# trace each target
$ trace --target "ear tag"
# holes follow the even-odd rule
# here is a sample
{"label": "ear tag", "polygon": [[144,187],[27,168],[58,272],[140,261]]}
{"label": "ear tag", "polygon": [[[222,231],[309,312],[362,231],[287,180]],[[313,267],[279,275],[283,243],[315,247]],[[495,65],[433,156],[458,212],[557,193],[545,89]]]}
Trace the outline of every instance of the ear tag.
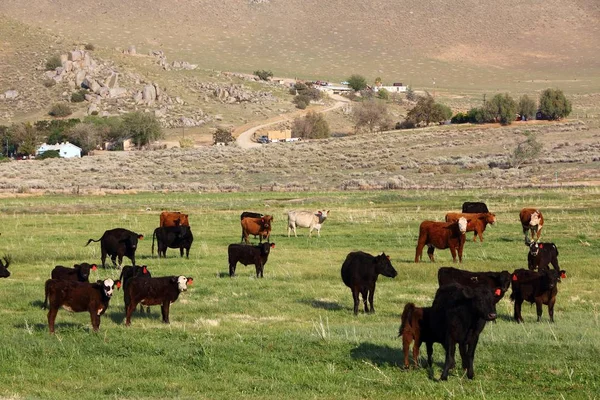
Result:
{"label": "ear tag", "polygon": [[93,270],[91,271],[96,271],[97,270],[97,266],[94,264],[93,264],[91,269]]}
{"label": "ear tag", "polygon": [[539,248],[542,249],[543,248],[543,244],[539,244]]}
{"label": "ear tag", "polygon": [[117,281],[116,285],[119,290],[121,287],[121,282],[119,281]]}
{"label": "ear tag", "polygon": [[187,283],[188,285],[192,285],[193,283],[193,278],[188,278],[188,282]]}
{"label": "ear tag", "polygon": [[494,293],[495,293],[496,296],[500,296],[501,295],[501,291],[498,287],[498,289],[496,289]]}
{"label": "ear tag", "polygon": [[563,271],[563,273],[561,273],[561,277],[562,279],[566,279],[566,275]]}
{"label": "ear tag", "polygon": [[513,275],[512,277],[512,281],[517,281],[518,280],[517,275]]}

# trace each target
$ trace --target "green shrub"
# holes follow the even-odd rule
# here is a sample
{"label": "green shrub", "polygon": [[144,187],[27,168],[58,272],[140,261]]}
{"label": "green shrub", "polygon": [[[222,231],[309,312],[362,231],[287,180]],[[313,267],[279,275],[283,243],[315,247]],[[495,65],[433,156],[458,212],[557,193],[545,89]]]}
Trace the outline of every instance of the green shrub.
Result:
{"label": "green shrub", "polygon": [[348,85],[351,88],[355,91],[360,91],[366,88],[367,86],[367,82],[366,78],[362,76],[357,74],[353,74],[347,79]]}
{"label": "green shrub", "polygon": [[517,112],[523,119],[528,120],[534,118],[536,113],[536,105],[535,101],[525,94],[519,100],[517,108]]}
{"label": "green shrub", "polygon": [[544,90],[540,96],[539,105],[540,112],[548,119],[553,120],[558,120],[566,117],[571,113],[572,109],[571,102],[567,99],[562,91],[558,89],[549,89]]}
{"label": "green shrub", "polygon": [[311,139],[315,139],[328,138],[330,135],[330,127],[322,114],[309,111],[304,118],[296,118],[293,123],[292,130],[292,137],[296,138]]}
{"label": "green shrub", "polygon": [[94,44],[90,43],[87,43],[84,48],[85,50],[90,51],[94,51],[95,49],[95,48]]}
{"label": "green shrub", "polygon": [[54,70],[57,68],[62,66],[62,63],[59,55],[54,55],[47,60],[45,67],[47,71]]}
{"label": "green shrub", "polygon": [[271,71],[263,70],[258,70],[254,72],[254,76],[255,74],[260,79],[264,81],[268,81],[272,76],[273,78],[273,74]]}
{"label": "green shrub", "polygon": [[53,79],[45,79],[43,83],[43,85],[47,88],[48,88],[52,87],[56,85],[56,81]]}
{"label": "green shrub", "polygon": [[306,109],[307,107],[310,103],[310,99],[311,98],[306,95],[301,94],[296,96],[293,101],[297,108],[302,109]]}
{"label": "green shrub", "polygon": [[60,158],[60,155],[58,150],[47,150],[37,156],[36,155],[36,159],[43,160],[43,159],[54,158]]}
{"label": "green shrub", "polygon": [[469,118],[467,113],[458,112],[458,113],[454,115],[451,119],[451,123],[454,124],[461,124],[469,122]]}
{"label": "green shrub", "polygon": [[85,96],[87,92],[88,91],[84,89],[80,89],[79,91],[72,93],[71,98],[71,102],[77,103],[85,101]]}
{"label": "green shrub", "polygon": [[72,111],[68,105],[63,103],[57,103],[52,106],[48,114],[54,117],[65,117],[72,114]]}
{"label": "green shrub", "polygon": [[215,145],[218,143],[223,143],[227,145],[228,144],[235,141],[235,140],[232,135],[232,130],[228,128],[222,127],[217,127],[217,129],[213,135],[213,144]]}
{"label": "green shrub", "polygon": [[389,100],[390,96],[389,90],[382,88],[380,89],[379,89],[377,93],[377,97],[382,100]]}
{"label": "green shrub", "polygon": [[503,125],[508,125],[512,123],[515,119],[517,110],[517,104],[508,93],[503,94],[496,94],[486,105],[486,110],[488,110],[493,120],[499,121]]}
{"label": "green shrub", "polygon": [[182,138],[179,140],[179,144],[180,148],[185,149],[193,148],[194,146],[194,140],[190,138]]}

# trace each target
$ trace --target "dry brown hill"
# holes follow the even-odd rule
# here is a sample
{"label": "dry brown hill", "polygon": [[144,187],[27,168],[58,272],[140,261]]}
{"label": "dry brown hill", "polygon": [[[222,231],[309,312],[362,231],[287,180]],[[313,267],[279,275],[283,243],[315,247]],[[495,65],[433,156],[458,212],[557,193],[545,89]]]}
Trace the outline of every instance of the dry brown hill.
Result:
{"label": "dry brown hill", "polygon": [[161,49],[174,57],[182,57],[205,68],[251,72],[259,68],[271,69],[278,75],[340,80],[354,72],[363,74],[372,79],[379,76],[388,81],[402,80],[420,86],[431,86],[434,77],[438,86],[450,88],[480,87],[497,88],[528,80],[561,81],[567,90],[586,91],[598,89],[598,82],[593,80],[600,68],[600,59],[597,54],[600,37],[600,5],[597,0],[510,0],[496,1],[464,0],[374,0],[370,1],[314,0],[180,0],[167,2],[159,0],[108,0],[91,2],[78,0],[3,0],[0,4],[0,13],[25,23],[80,42],[92,42],[100,46],[123,47],[133,44],[144,53],[149,49]]}

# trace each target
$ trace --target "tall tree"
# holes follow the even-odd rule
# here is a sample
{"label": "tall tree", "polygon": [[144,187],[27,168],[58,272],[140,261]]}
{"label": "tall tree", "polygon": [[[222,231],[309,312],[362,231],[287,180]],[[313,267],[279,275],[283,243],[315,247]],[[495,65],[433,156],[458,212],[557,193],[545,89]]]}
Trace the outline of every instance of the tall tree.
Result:
{"label": "tall tree", "polygon": [[451,118],[452,112],[449,107],[436,103],[431,95],[427,93],[427,95],[418,99],[417,103],[407,114],[406,120],[411,122],[417,125],[424,122],[427,125],[444,121]]}
{"label": "tall tree", "polygon": [[526,120],[532,119],[536,114],[536,105],[535,100],[531,99],[528,95],[525,94],[520,97],[517,107],[517,113]]}
{"label": "tall tree", "polygon": [[314,139],[327,138],[330,136],[330,128],[322,113],[309,112],[304,117],[296,118],[293,123],[291,132],[293,138]]}
{"label": "tall tree", "polygon": [[353,106],[352,117],[355,123],[355,129],[358,131],[365,129],[372,132],[378,129],[380,130],[387,129],[390,124],[390,119],[387,106],[384,101],[373,99],[365,101]]}
{"label": "tall tree", "polygon": [[122,128],[124,137],[131,138],[134,144],[139,148],[163,137],[162,129],[159,122],[153,114],[140,112],[134,112],[123,115]]}
{"label": "tall tree", "polygon": [[502,125],[507,125],[512,123],[515,118],[517,110],[517,104],[508,93],[503,94],[496,94],[490,101],[486,103],[486,108],[490,113],[494,119],[498,120]]}
{"label": "tall tree", "polygon": [[366,78],[362,76],[357,74],[352,74],[348,79],[348,86],[354,90],[355,91],[359,91],[365,89],[367,86],[367,82]]}
{"label": "tall tree", "polygon": [[571,102],[567,99],[562,91],[558,89],[552,89],[550,88],[543,91],[540,96],[539,105],[540,111],[548,118],[552,120],[558,120],[566,117],[571,113],[572,109]]}

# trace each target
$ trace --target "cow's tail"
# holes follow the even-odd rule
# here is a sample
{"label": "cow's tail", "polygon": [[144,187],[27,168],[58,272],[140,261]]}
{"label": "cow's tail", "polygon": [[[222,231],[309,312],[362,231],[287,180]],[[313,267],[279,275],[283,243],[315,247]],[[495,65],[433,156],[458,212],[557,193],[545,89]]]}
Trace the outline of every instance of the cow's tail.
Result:
{"label": "cow's tail", "polygon": [[[153,258],[154,252],[154,243],[156,235],[156,230],[154,230],[153,234],[151,250],[151,255]],[[160,259],[160,255],[159,253],[159,257]]]}
{"label": "cow's tail", "polygon": [[399,330],[398,336],[402,336],[402,334],[407,324],[409,324],[412,319],[412,316],[416,307],[414,303],[407,303],[404,308],[401,318],[401,324]]}
{"label": "cow's tail", "polygon": [[90,238],[84,247],[88,245],[92,242],[98,242],[103,238],[101,238],[97,240],[91,239]]}
{"label": "cow's tail", "polygon": [[48,298],[49,286],[50,280],[47,280],[45,284],[45,297],[44,301],[42,305],[42,309],[47,309],[48,307]]}

